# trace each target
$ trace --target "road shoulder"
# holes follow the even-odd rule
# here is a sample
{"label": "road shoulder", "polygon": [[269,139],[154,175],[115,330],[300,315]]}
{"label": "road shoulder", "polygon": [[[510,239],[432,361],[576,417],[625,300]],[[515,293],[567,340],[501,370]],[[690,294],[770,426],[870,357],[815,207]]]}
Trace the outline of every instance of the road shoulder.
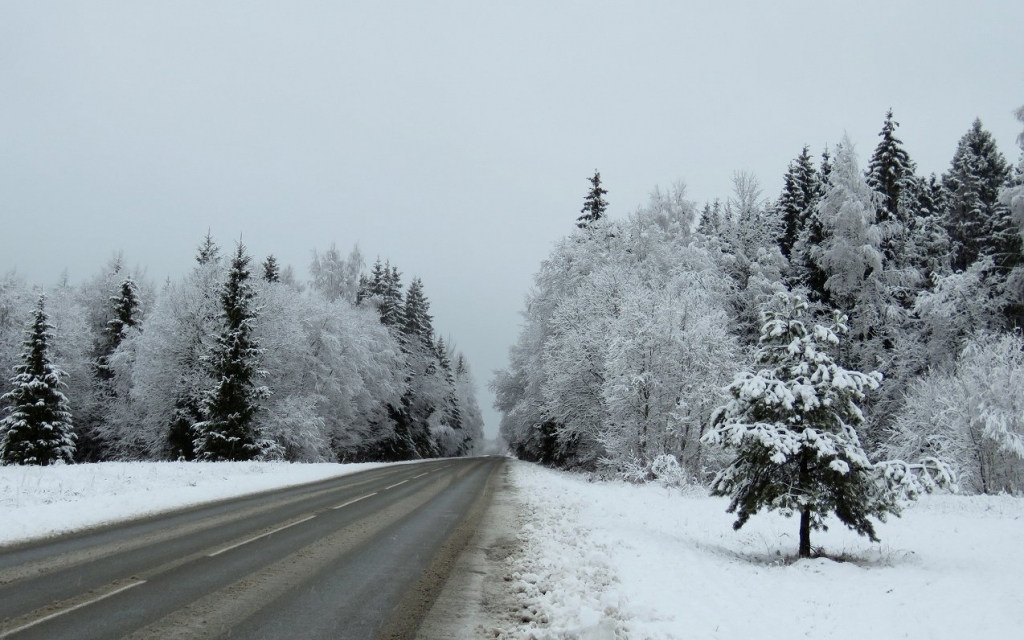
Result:
{"label": "road shoulder", "polygon": [[508,567],[507,559],[520,551],[520,544],[518,538],[521,522],[515,488],[510,478],[511,464],[506,464],[490,479],[494,484],[493,497],[475,533],[455,562],[441,592],[423,621],[415,637],[419,640],[437,640],[441,639],[464,640],[505,637],[504,630],[515,627],[520,606],[511,585],[507,579]]}

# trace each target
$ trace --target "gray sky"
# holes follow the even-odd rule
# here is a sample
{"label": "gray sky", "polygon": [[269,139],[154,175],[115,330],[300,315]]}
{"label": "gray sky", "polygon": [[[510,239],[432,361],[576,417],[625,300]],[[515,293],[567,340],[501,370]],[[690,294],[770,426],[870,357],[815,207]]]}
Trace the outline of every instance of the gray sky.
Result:
{"label": "gray sky", "polygon": [[848,132],[866,163],[889,106],[903,126],[897,131],[922,173],[945,171],[959,138],[979,116],[1011,163],[1020,159],[1012,110],[1024,103],[1024,2],[598,2],[299,2],[61,2],[0,0],[0,270],[16,268],[34,282],[52,283],[66,267],[75,282],[90,277],[118,249],[157,280],[184,274],[207,227],[225,247],[241,234],[256,258],[272,253],[305,276],[311,248],[359,243],[367,258],[388,257],[409,277],[422,277],[439,330],[454,339],[473,365],[490,435],[499,423],[485,385],[516,337],[523,294],[554,241],[572,229],[594,168],[602,172],[612,216],[624,216],[644,201],[652,187],[683,179],[697,202],[728,195],[733,171],[748,170],[760,177],[767,198],[777,196],[785,167],[807,142],[816,154]]}

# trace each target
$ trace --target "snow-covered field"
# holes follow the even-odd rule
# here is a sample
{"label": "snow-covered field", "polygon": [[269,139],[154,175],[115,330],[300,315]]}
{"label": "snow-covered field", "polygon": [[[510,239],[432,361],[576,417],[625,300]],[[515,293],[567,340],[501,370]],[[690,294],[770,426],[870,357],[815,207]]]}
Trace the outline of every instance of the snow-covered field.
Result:
{"label": "snow-covered field", "polygon": [[343,475],[379,466],[383,463],[343,464],[297,464],[270,462],[208,463],[186,462],[124,462],[43,467],[21,466],[0,466],[0,545],[69,531],[211,501]]}
{"label": "snow-covered field", "polygon": [[848,560],[844,562],[822,559],[791,561],[797,550],[797,521],[772,514],[757,515],[739,532],[733,531],[726,500],[659,486],[590,482],[586,479],[515,461],[512,474],[526,522],[520,536],[525,552],[508,568],[523,609],[521,626],[507,635],[515,637],[613,639],[702,638],[770,639],[1021,638],[1024,618],[1024,500],[1007,497],[930,496],[878,527],[881,544],[873,544],[836,523],[829,531],[812,533],[812,544]]}

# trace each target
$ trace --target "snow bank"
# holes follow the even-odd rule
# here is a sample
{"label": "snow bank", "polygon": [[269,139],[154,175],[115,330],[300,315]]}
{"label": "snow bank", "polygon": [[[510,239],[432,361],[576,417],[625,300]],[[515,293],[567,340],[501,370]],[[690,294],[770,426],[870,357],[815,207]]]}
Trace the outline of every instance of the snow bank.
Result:
{"label": "snow bank", "polygon": [[812,533],[812,544],[849,561],[819,559],[795,561],[798,521],[771,514],[756,515],[740,532],[733,531],[725,500],[658,486],[590,482],[585,478],[515,462],[512,475],[527,523],[520,535],[525,552],[511,561],[509,576],[520,600],[522,625],[506,634],[512,637],[609,639],[714,638],[925,638],[1016,637],[1024,626],[1024,545],[1019,544],[1024,527],[1024,500],[1007,497],[929,496],[877,529],[882,542],[874,545],[835,522],[828,532]]}
{"label": "snow bank", "polygon": [[204,463],[200,462],[124,462],[39,467],[25,466],[0,466],[0,545],[74,530],[206,502],[348,474],[383,465],[379,463],[347,464],[294,464],[279,462]]}

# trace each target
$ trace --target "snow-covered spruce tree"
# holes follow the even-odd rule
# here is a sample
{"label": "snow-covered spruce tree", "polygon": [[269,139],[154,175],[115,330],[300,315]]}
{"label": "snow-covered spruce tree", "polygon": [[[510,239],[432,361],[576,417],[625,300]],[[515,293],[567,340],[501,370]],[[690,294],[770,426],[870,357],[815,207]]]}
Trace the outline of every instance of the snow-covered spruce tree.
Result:
{"label": "snow-covered spruce tree", "polygon": [[813,210],[819,195],[818,176],[810,156],[809,147],[805,145],[800,155],[790,164],[784,177],[784,187],[776,205],[782,226],[779,242],[780,251],[789,260],[801,232]]}
{"label": "snow-covered spruce tree", "polygon": [[959,141],[949,172],[943,176],[943,182],[948,198],[944,219],[952,244],[954,270],[964,270],[980,257],[991,256],[997,268],[1005,273],[1021,262],[1021,241],[1007,207],[999,202],[999,195],[1011,174],[1010,168],[1002,154],[998,151],[994,137],[982,128],[982,122],[976,118],[971,128]]}
{"label": "snow-covered spruce tree", "polygon": [[250,258],[245,252],[245,248],[239,241],[221,295],[223,328],[208,362],[214,385],[204,400],[207,420],[194,425],[195,437],[194,447],[198,458],[209,460],[252,460],[263,454],[253,423],[253,418],[258,409],[259,401],[269,395],[268,388],[255,384],[264,373],[259,366],[262,350],[253,336],[257,314],[249,267]]}
{"label": "snow-covered spruce tree", "polygon": [[114,352],[127,335],[127,331],[139,323],[140,305],[138,287],[132,278],[129,277],[122,281],[117,294],[110,297],[110,302],[112,309],[112,318],[107,322],[106,332],[107,346],[105,350],[108,355],[101,356],[97,362],[97,375],[103,380],[109,380],[112,374],[108,365],[109,354]]}
{"label": "snow-covered spruce tree", "polygon": [[[898,460],[872,465],[862,448],[855,427],[864,420],[858,405],[867,390],[877,389],[882,377],[877,373],[864,373],[842,369],[827,352],[839,343],[838,333],[846,332],[845,317],[838,314],[832,327],[806,325],[807,301],[800,295],[781,292],[764,312],[756,370],[740,372],[727,388],[732,400],[717,410],[703,441],[735,450],[737,456],[712,480],[712,494],[732,497],[727,512],[739,514],[733,528],[739,529],[760,509],[778,510],[786,515],[800,514],[799,556],[811,556],[810,531],[826,528],[825,517],[833,512],[846,526],[877,541],[871,516],[883,521],[888,513],[899,514],[900,501],[941,484],[952,484],[952,474],[944,464],[931,460],[925,465],[909,465]],[[925,471],[920,479],[914,473],[915,469]]]}
{"label": "snow-covered spruce tree", "polygon": [[276,258],[271,253],[265,260],[262,265],[263,272],[262,275],[263,280],[270,283],[276,283],[281,281],[280,268]]}
{"label": "snow-covered spruce tree", "polygon": [[877,221],[882,222],[897,220],[906,223],[908,213],[903,205],[905,193],[913,187],[916,168],[900,139],[896,137],[895,130],[900,124],[894,120],[891,108],[886,115],[882,130],[879,134],[881,140],[875,149],[868,164],[866,180],[868,185],[881,195],[881,205],[878,209]]}
{"label": "snow-covered spruce tree", "polygon": [[605,214],[608,204],[604,197],[607,193],[607,190],[601,187],[601,180],[599,171],[595,170],[594,176],[589,179],[592,186],[584,200],[584,204],[581,210],[581,215],[577,220],[577,227],[582,228],[587,228],[593,223],[603,218]]}
{"label": "snow-covered spruce tree", "polygon": [[8,407],[8,415],[0,424],[0,462],[7,464],[51,465],[59,461],[72,462],[75,450],[75,437],[67,399],[61,391],[63,373],[50,362],[48,351],[53,338],[53,327],[49,323],[44,308],[45,297],[40,295],[30,323],[24,351],[21,356],[23,363],[17,366],[11,382],[13,389],[0,399]]}

